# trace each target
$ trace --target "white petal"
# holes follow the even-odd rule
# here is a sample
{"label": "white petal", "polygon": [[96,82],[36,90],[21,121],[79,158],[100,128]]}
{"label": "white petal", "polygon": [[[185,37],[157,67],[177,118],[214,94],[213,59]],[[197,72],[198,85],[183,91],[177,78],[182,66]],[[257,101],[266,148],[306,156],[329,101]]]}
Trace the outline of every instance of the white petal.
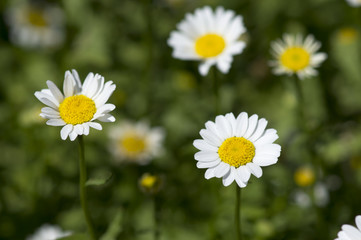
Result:
{"label": "white petal", "polygon": [[258,178],[262,176],[263,172],[261,167],[254,163],[250,162],[251,163],[247,163],[246,165],[251,173]]}
{"label": "white petal", "polygon": [[252,161],[256,164],[262,167],[272,165],[276,163],[277,163],[278,159],[276,156],[268,155],[256,155]]}
{"label": "white petal", "polygon": [[223,176],[222,183],[223,181],[223,185],[227,187],[228,186],[235,180],[235,173],[236,175],[235,169],[232,165],[231,168],[227,175]]}
{"label": "white petal", "polygon": [[80,92],[81,91],[82,85],[78,74],[76,70],[74,69],[72,69],[72,74],[75,80],[76,84],[76,92]]}
{"label": "white petal", "polygon": [[277,131],[273,129],[267,129],[263,136],[258,139],[258,140],[254,142],[254,144],[256,147],[261,146],[267,144],[273,143],[274,141],[278,139],[278,135],[276,133]]}
{"label": "white petal", "polygon": [[357,226],[360,231],[361,231],[361,215],[360,215],[356,217],[355,220]]}
{"label": "white petal", "polygon": [[115,117],[110,114],[105,114],[104,116],[100,117],[99,117],[96,119],[102,122],[115,122],[116,118],[115,120]]}
{"label": "white petal", "polygon": [[73,130],[73,125],[69,124],[66,125],[62,128],[60,133],[61,135],[61,139],[64,140],[68,137],[69,133]]}
{"label": "white petal", "polygon": [[256,155],[261,154],[265,154],[272,155],[278,157],[280,156],[281,146],[277,144],[265,144],[267,145],[258,146],[256,149]]}
{"label": "white petal", "polygon": [[343,225],[342,228],[343,232],[344,230],[348,236],[352,239],[361,239],[361,232],[356,228],[350,225]]}
{"label": "white petal", "polygon": [[223,142],[226,138],[222,137],[224,136],[220,134],[217,127],[215,123],[211,121],[207,121],[205,124],[206,129],[212,132],[212,134],[216,137],[221,141]]}
{"label": "white petal", "polygon": [[82,124],[78,124],[74,126],[74,130],[72,131],[74,131],[78,134],[76,135],[82,135],[83,133],[83,128]]}
{"label": "white petal", "polygon": [[195,153],[194,158],[199,161],[206,162],[217,160],[219,157],[217,152],[204,151],[200,151],[200,152]]}
{"label": "white petal", "polygon": [[255,131],[249,139],[252,142],[256,141],[258,138],[262,136],[264,132],[268,122],[263,118],[258,121],[257,127]]}
{"label": "white petal", "polygon": [[240,177],[236,176],[235,179],[236,182],[240,188],[242,188],[246,187],[247,183],[242,182],[239,178]]}
{"label": "white petal", "polygon": [[93,128],[97,130],[102,130],[102,128],[101,124],[94,122],[88,122],[88,126]]}
{"label": "white petal", "polygon": [[206,76],[208,73],[211,66],[215,64],[214,60],[213,62],[211,61],[204,61],[204,62],[200,64],[198,69],[200,74],[203,76]]}
{"label": "white petal", "polygon": [[199,161],[196,166],[201,169],[204,168],[212,168],[218,166],[218,165],[220,162],[220,160],[214,160],[216,161],[203,162]]}
{"label": "white petal", "polygon": [[218,148],[209,144],[206,141],[199,139],[196,140],[195,139],[193,143],[194,147],[195,147],[200,150],[207,151],[212,151],[217,152],[218,150]]}
{"label": "white petal", "polygon": [[219,135],[222,136],[222,139],[226,139],[232,137],[232,130],[231,123],[222,115],[218,115],[216,118],[216,126],[218,130]]}
{"label": "white petal", "polygon": [[73,96],[75,93],[75,80],[73,76],[70,72],[71,71],[66,71],[65,76],[65,78],[63,86],[63,90],[65,97]]}
{"label": "white petal", "polygon": [[245,134],[244,133],[244,138],[249,139],[251,135],[252,135],[256,128],[258,121],[258,116],[259,115],[256,114],[252,115],[249,119],[248,124],[248,128]]}
{"label": "white petal", "polygon": [[215,176],[218,178],[220,178],[227,174],[230,170],[230,165],[226,163],[221,161],[220,163],[215,170]]}
{"label": "white petal", "polygon": [[247,130],[248,126],[248,114],[245,112],[243,112],[239,114],[237,118],[236,128],[235,132],[237,137],[243,137]]}
{"label": "white petal", "polygon": [[231,126],[232,131],[231,132],[231,136],[235,136],[236,123],[236,119],[233,113],[229,113],[225,115],[226,119],[227,119]]}
{"label": "white petal", "polygon": [[218,147],[222,144],[222,141],[215,135],[210,131],[205,129],[202,129],[200,132],[200,134],[205,141],[209,144],[213,146]]}
{"label": "white petal", "polygon": [[69,134],[69,139],[72,141],[74,141],[78,135],[77,134],[74,130]]}
{"label": "white petal", "polygon": [[245,165],[241,166],[236,170],[239,177],[242,182],[246,183],[248,182],[251,175],[251,173]]}
{"label": "white petal", "polygon": [[63,101],[64,97],[63,95],[58,88],[52,81],[49,80],[46,82],[49,89],[54,97],[58,102],[59,103],[61,103]]}
{"label": "white petal", "polygon": [[88,123],[83,123],[83,133],[84,135],[88,135],[89,133],[89,127]]}
{"label": "white petal", "polygon": [[47,93],[37,91],[34,95],[38,98],[39,102],[40,101],[44,104],[55,109],[58,109],[59,104],[57,100],[56,102],[56,99],[48,94],[45,94]]}
{"label": "white petal", "polygon": [[94,100],[97,108],[99,108],[106,103],[109,98],[116,88],[115,83],[114,85],[112,81],[109,81],[105,83],[103,90]]}
{"label": "white petal", "polygon": [[215,171],[216,167],[212,167],[214,168],[208,168],[205,173],[205,178],[208,179],[215,177]]}
{"label": "white petal", "polygon": [[46,124],[52,126],[63,126],[67,124],[61,119],[51,119],[47,121]]}
{"label": "white petal", "polygon": [[60,116],[58,111],[52,108],[48,107],[43,107],[41,110],[42,113],[53,115],[57,115]]}

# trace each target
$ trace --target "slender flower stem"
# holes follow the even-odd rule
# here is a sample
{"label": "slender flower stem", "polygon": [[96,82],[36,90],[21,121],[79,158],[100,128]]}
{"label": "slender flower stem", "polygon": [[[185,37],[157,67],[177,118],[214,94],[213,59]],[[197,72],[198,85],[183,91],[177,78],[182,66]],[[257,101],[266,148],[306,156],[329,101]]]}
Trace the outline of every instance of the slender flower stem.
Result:
{"label": "slender flower stem", "polygon": [[241,188],[236,184],[235,183],[236,189],[236,196],[235,213],[235,225],[237,238],[235,239],[240,240],[242,240],[242,233],[240,220],[241,216],[241,210],[240,212],[241,202]]}
{"label": "slender flower stem", "polygon": [[79,186],[80,198],[81,204],[85,218],[89,234],[92,240],[96,240],[97,239],[95,233],[89,211],[88,207],[87,198],[86,185],[87,175],[85,163],[84,144],[83,136],[81,134],[79,137],[78,135],[79,149],[79,173],[80,171]]}
{"label": "slender flower stem", "polygon": [[213,67],[212,71],[213,77],[214,96],[214,100],[215,112],[216,115],[220,114],[220,110],[219,93],[219,81],[216,67]]}

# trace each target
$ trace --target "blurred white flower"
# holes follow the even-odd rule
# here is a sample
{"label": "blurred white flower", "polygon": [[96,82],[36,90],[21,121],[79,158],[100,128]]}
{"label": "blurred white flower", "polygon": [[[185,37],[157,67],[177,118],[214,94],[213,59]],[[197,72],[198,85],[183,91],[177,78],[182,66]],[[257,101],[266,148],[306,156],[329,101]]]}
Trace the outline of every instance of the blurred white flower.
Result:
{"label": "blurred white flower", "polygon": [[6,11],[5,18],[9,26],[10,34],[10,40],[16,45],[29,48],[48,48],[55,47],[63,43],[65,36],[63,11],[59,8],[55,6],[51,6],[47,5],[43,6],[28,5],[24,4],[25,5],[13,6]]}
{"label": "blurred white flower", "polygon": [[321,46],[320,42],[316,41],[312,35],[308,35],[304,41],[301,35],[296,35],[284,34],[283,41],[279,39],[271,43],[272,56],[276,59],[272,61],[271,60],[270,65],[275,68],[273,70],[274,74],[279,75],[285,74],[290,75],[295,74],[301,79],[317,75],[319,73],[314,69],[317,67],[327,58],[327,53],[316,53]]}
{"label": "blurred white flower", "polygon": [[63,231],[59,226],[47,224],[44,224],[32,235],[26,238],[26,240],[56,240],[56,239],[68,236],[72,235],[71,234],[71,232],[67,231]]}
{"label": "blurred white flower", "polygon": [[164,130],[159,127],[155,127],[151,128],[148,124],[144,122],[140,122],[134,123],[128,121],[124,121],[118,125],[111,128],[109,132],[109,135],[112,141],[111,146],[111,150],[117,159],[118,160],[123,161],[134,162],[138,164],[143,165],[147,164],[154,158],[158,156],[162,153],[163,147],[163,142],[165,135]]}
{"label": "blurred white flower", "polygon": [[313,190],[314,192],[314,196],[315,204],[320,207],[325,207],[329,202],[329,192],[327,187],[326,184],[322,183],[323,182],[320,182],[316,183]]}
{"label": "blurred white flower", "polygon": [[346,0],[350,6],[355,7],[360,7],[361,5],[361,0]]}
{"label": "blurred white flower", "polygon": [[215,122],[209,121],[205,123],[206,129],[201,129],[200,134],[203,139],[197,139],[192,143],[199,151],[194,156],[197,161],[197,168],[207,168],[204,178],[209,179],[213,177],[223,178],[223,185],[228,186],[235,180],[241,189],[246,186],[252,173],[258,178],[262,176],[263,172],[261,167],[272,165],[276,163],[280,154],[281,149],[280,145],[273,143],[278,137],[276,129],[266,129],[267,124],[267,120],[263,118],[258,120],[258,116],[255,114],[248,118],[247,112],[241,112],[236,119],[233,113],[229,113],[224,116],[220,115],[216,117]]}
{"label": "blurred white flower", "polygon": [[351,225],[346,224],[342,225],[342,232],[341,230],[338,234],[338,238],[334,239],[337,240],[357,240],[361,239],[361,215],[357,215],[359,216],[356,216],[355,220],[357,227],[357,228]]}
{"label": "blurred white flower", "polygon": [[168,40],[168,45],[173,47],[173,57],[184,60],[199,60],[203,62],[199,65],[199,71],[201,75],[206,76],[211,66],[216,65],[222,73],[228,73],[233,59],[233,55],[240,54],[243,50],[245,46],[245,42],[239,40],[240,35],[246,31],[241,16],[235,14],[235,12],[231,10],[226,10],[222,7],[219,7],[213,12],[209,6],[204,6],[206,7],[196,9],[194,14],[187,13],[185,19],[177,25],[178,30],[171,32],[170,37]]}
{"label": "blurred white flower", "polygon": [[115,118],[108,113],[116,108],[113,104],[106,104],[106,103],[116,87],[112,81],[105,82],[103,77],[98,74],[89,73],[83,84],[81,82],[77,72],[73,69],[72,72],[66,70],[63,88],[64,96],[53,82],[48,80],[47,85],[49,89],[45,89],[35,92],[35,96],[44,104],[48,106],[43,108],[40,116],[49,120],[45,123],[48,125],[55,126],[64,126],[61,130],[61,137],[64,141],[68,136],[72,142],[79,135],[88,135],[90,126],[91,127],[98,130],[102,130],[101,124],[93,121],[98,120],[104,122],[114,122]]}
{"label": "blurred white flower", "polygon": [[311,206],[311,199],[307,193],[306,193],[302,190],[298,190],[293,193],[293,199],[297,205],[303,208],[307,208]]}

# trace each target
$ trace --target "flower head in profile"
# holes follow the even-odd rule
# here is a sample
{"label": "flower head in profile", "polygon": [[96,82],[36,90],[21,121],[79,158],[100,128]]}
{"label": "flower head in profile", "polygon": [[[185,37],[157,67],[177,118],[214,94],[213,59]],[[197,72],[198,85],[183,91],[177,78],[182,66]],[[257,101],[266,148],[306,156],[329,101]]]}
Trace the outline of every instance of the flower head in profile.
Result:
{"label": "flower head in profile", "polygon": [[184,60],[198,60],[202,62],[199,67],[199,71],[201,75],[206,76],[211,66],[216,65],[222,73],[228,73],[233,59],[233,55],[240,54],[243,50],[245,46],[245,42],[239,40],[240,35],[246,31],[241,15],[236,16],[234,11],[230,10],[226,10],[222,7],[218,7],[214,12],[209,6],[207,6],[195,10],[194,14],[188,13],[183,21],[180,22],[177,27],[179,30],[171,32],[170,37],[167,44],[173,48],[173,57]]}
{"label": "flower head in profile", "polygon": [[73,69],[72,72],[66,70],[63,88],[64,95],[52,81],[46,81],[48,88],[35,92],[35,96],[44,104],[48,106],[43,108],[42,108],[40,116],[47,119],[47,125],[56,126],[62,126],[60,134],[62,139],[65,140],[68,136],[72,142],[79,135],[88,135],[90,126],[91,127],[98,130],[102,129],[102,125],[94,121],[96,120],[104,122],[114,122],[115,118],[108,113],[115,109],[115,105],[106,103],[113,92],[116,88],[112,81],[105,82],[104,77],[98,74],[89,73],[83,84],[81,82],[77,72]]}
{"label": "flower head in profile", "polygon": [[284,34],[283,40],[277,40],[271,43],[272,50],[272,54],[275,59],[269,63],[274,68],[273,71],[276,75],[280,75],[285,74],[290,75],[295,74],[301,79],[317,75],[317,71],[315,70],[327,57],[327,53],[316,53],[322,45],[317,41],[316,41],[312,35],[308,35],[303,41],[302,35],[296,35]]}
{"label": "flower head in profile", "polygon": [[125,121],[114,127],[109,131],[109,135],[112,141],[111,150],[115,156],[118,160],[123,161],[134,162],[143,165],[147,164],[154,158],[158,156],[162,153],[163,146],[163,142],[165,134],[162,128],[158,127],[151,128],[146,122],[140,122],[134,123],[127,121]]}
{"label": "flower head in profile", "polygon": [[47,224],[44,224],[32,235],[26,238],[26,240],[55,240],[64,237],[68,236],[72,233],[68,231],[63,231],[59,226]]}
{"label": "flower head in profile", "polygon": [[361,5],[361,0],[346,0],[350,6],[355,7],[360,7]]}
{"label": "flower head in profile", "polygon": [[203,139],[197,139],[192,143],[200,151],[195,154],[198,168],[206,168],[205,178],[209,179],[213,177],[222,178],[224,186],[229,186],[234,180],[242,188],[246,186],[252,173],[258,178],[262,176],[263,172],[261,167],[268,166],[276,163],[280,154],[281,149],[280,145],[273,143],[278,137],[276,129],[266,129],[268,121],[263,118],[259,119],[256,113],[249,118],[247,112],[242,112],[236,118],[231,112],[225,115],[220,115],[216,117],[215,122],[209,121],[204,126],[207,127],[199,132]]}
{"label": "flower head in profile", "polygon": [[351,225],[346,224],[342,225],[342,232],[341,230],[338,234],[338,238],[334,239],[337,240],[357,240],[361,239],[361,215],[357,215],[359,216],[356,216],[355,220],[357,227],[357,228]]}
{"label": "flower head in profile", "polygon": [[60,45],[64,40],[65,35],[63,13],[61,9],[55,6],[46,5],[42,6],[25,4],[23,5],[15,6],[8,9],[5,15],[10,31],[10,40],[16,45],[29,48],[48,48]]}

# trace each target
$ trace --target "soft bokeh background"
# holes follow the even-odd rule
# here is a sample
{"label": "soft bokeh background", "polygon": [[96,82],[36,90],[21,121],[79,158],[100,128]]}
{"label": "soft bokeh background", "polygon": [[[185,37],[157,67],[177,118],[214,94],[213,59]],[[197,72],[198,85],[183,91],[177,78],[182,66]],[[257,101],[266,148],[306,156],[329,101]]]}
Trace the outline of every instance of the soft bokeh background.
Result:
{"label": "soft bokeh background", "polygon": [[[277,129],[280,137],[277,141],[283,148],[278,164],[263,169],[265,174],[259,179],[252,177],[247,187],[242,190],[242,227],[246,239],[334,239],[343,223],[354,224],[354,217],[361,213],[361,114],[361,50],[360,45],[361,9],[352,8],[343,0],[198,0],[121,0],[27,1],[38,6],[55,5],[63,10],[65,42],[54,48],[26,48],[13,45],[9,36],[10,28],[5,19],[8,9],[24,6],[25,1],[1,0],[0,8],[0,240],[24,239],[44,223],[55,224],[73,232],[85,232],[86,228],[78,198],[78,143],[60,140],[60,128],[47,126],[38,115],[42,105],[34,96],[34,92],[46,87],[46,80],[51,80],[61,87],[66,69],[77,69],[82,80],[91,70],[116,83],[117,88],[109,102],[117,106],[114,114],[118,120],[146,120],[153,126],[162,126],[166,132],[164,154],[145,166],[117,163],[111,153],[107,130],[112,123],[103,124],[104,131],[92,130],[86,139],[86,158],[90,177],[112,173],[112,177],[106,185],[89,187],[90,208],[99,234],[105,233],[111,223],[116,230],[115,239],[153,239],[154,215],[154,201],[139,189],[138,180],[145,171],[162,175],[165,181],[162,189],[155,199],[160,221],[161,240],[234,239],[234,221],[235,183],[225,188],[219,179],[204,180],[204,171],[196,168],[193,154],[197,151],[192,145],[204,123],[215,118],[212,82],[212,74],[202,79],[197,70],[197,63],[180,61],[171,57],[171,50],[166,43],[169,34],[186,13],[205,5],[214,7],[221,5],[243,16],[247,32],[243,37],[247,42],[247,47],[241,55],[236,56],[229,74],[216,73],[221,80],[220,92],[221,114],[244,111],[264,117],[269,121],[269,127]],[[301,82],[305,101],[302,106],[305,116],[300,117],[293,79],[286,77],[274,76],[268,66],[270,55],[270,42],[282,36],[284,32],[310,34],[323,43],[320,51],[328,53],[328,58],[319,69],[319,76]],[[303,167],[308,167],[308,174],[314,175],[314,180],[295,182],[294,173]]]}

